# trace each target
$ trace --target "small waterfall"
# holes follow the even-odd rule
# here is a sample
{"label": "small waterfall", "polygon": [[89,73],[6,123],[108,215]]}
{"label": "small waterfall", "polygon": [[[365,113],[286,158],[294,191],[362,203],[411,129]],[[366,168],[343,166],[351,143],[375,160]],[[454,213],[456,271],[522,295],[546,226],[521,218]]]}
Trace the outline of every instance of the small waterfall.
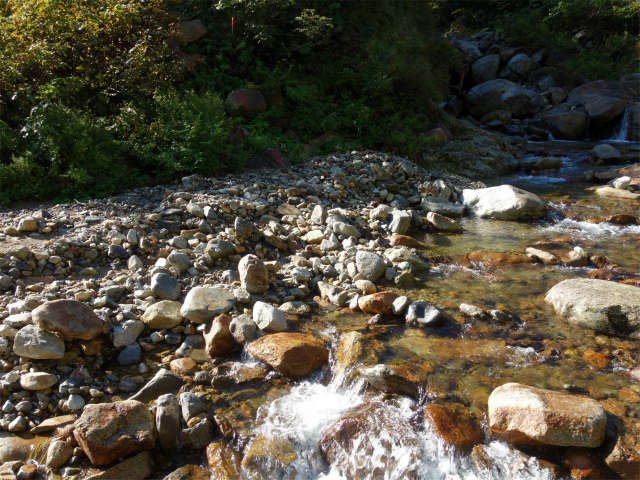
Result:
{"label": "small waterfall", "polygon": [[624,112],[622,117],[621,122],[618,128],[614,133],[613,138],[610,140],[616,141],[623,142],[627,141],[627,139],[629,128],[629,123],[631,108],[627,107]]}

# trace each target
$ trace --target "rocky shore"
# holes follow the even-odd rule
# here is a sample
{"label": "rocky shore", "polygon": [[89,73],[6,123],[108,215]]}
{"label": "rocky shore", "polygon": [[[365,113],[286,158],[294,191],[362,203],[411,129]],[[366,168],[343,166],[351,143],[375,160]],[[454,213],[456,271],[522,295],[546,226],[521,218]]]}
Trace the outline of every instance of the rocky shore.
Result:
{"label": "rocky shore", "polygon": [[[274,471],[294,479],[296,461],[286,439],[275,440],[251,430],[258,406],[249,403],[255,397],[265,404],[317,370],[332,372],[331,384],[342,389],[363,381],[376,391],[417,399],[433,367],[424,362],[400,366],[378,363],[379,344],[358,332],[345,332],[336,340],[304,323],[323,304],[370,314],[369,325],[377,325],[391,317],[408,326],[429,329],[457,323],[449,314],[424,300],[395,294],[392,289],[409,289],[440,260],[423,252],[410,232],[462,233],[462,215],[510,221],[542,219],[551,208],[534,194],[506,185],[491,188],[456,175],[428,172],[406,159],[370,151],[308,159],[302,166],[208,179],[187,176],[180,185],[145,188],[107,199],[0,213],[0,368],[0,430],[0,475],[9,478],[127,478],[239,478],[268,478]],[[489,435],[515,445],[596,448],[604,443],[608,416],[596,400],[509,383],[492,392],[488,407]],[[609,334],[640,339],[640,290],[633,278],[621,284],[586,278],[587,285],[557,285],[546,299],[571,322]],[[448,444],[475,452],[475,469],[488,468],[479,422],[461,403],[445,406],[425,406],[424,417]],[[378,399],[346,413],[324,431],[320,446],[325,461],[347,475],[365,475],[340,454],[358,432],[372,434],[370,421],[381,409]],[[639,466],[636,434],[614,436],[614,447],[602,460],[618,475],[628,479]],[[580,266],[604,261],[576,247],[553,255],[541,248],[522,253],[520,261]],[[463,319],[489,318],[508,323],[516,318],[509,312],[461,304]],[[208,468],[189,465],[167,472],[176,451],[207,457]],[[475,251],[466,258],[469,264],[512,262]],[[630,184],[609,187],[625,193]],[[594,298],[599,317],[591,317]]]}

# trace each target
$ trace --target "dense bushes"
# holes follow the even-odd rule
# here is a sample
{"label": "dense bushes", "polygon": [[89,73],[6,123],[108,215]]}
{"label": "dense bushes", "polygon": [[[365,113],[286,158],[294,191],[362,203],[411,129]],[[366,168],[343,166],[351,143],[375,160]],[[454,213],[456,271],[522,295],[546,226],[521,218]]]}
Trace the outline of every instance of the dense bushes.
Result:
{"label": "dense bushes", "polygon": [[[319,154],[338,149],[365,147],[411,154],[430,124],[439,118],[438,101],[448,93],[449,70],[457,64],[458,55],[436,30],[456,18],[458,26],[476,30],[495,28],[528,45],[564,49],[575,54],[572,71],[605,79],[637,69],[638,3],[619,0],[531,0],[527,3],[502,0],[423,0],[317,0],[309,3],[292,0],[0,0],[0,154],[0,202],[54,196],[65,199],[86,195],[105,196],[144,181],[170,181],[191,172],[209,175],[224,169],[235,169],[266,147],[278,147],[295,161],[314,147]],[[229,118],[224,111],[222,99],[234,88],[260,88],[267,96],[269,110],[250,119]],[[197,42],[179,46],[171,39],[180,18],[202,20],[209,33]],[[592,28],[595,35],[589,50],[578,46],[570,37],[581,28]],[[245,128],[249,134],[242,144],[232,145],[228,135],[233,126]],[[338,132],[341,139],[321,145],[311,140],[326,132]]]}
{"label": "dense bushes", "polygon": [[[323,149],[365,147],[395,149],[408,153],[435,116],[437,101],[447,89],[449,66],[456,54],[438,35],[428,2],[378,1],[318,1],[311,4],[289,0],[217,0],[149,0],[142,2],[119,0],[28,0],[0,2],[0,35],[8,40],[0,46],[0,101],[5,112],[0,125],[0,202],[55,195],[63,199],[81,195],[107,195],[145,180],[168,181],[189,173],[211,174],[222,169],[233,169],[266,147],[278,147],[295,161],[303,153],[303,144],[326,132],[337,131],[341,139],[315,148]],[[230,119],[224,112],[222,99],[230,90],[248,87],[259,88],[269,96],[270,110],[252,119]],[[177,8],[186,19],[199,18],[210,32],[203,40],[179,48],[169,40],[177,16],[166,12]],[[250,136],[240,145],[231,145],[228,134],[233,125],[248,129]],[[190,59],[199,58],[198,67],[190,71]]]}
{"label": "dense bushes", "polygon": [[[639,46],[640,24],[640,2],[628,0],[533,0],[518,2],[507,0],[436,0],[437,12],[443,27],[453,21],[456,29],[471,32],[486,29],[493,29],[505,33],[514,44],[551,49],[559,49],[575,55],[574,60],[565,66],[565,72],[593,79],[616,79],[625,74],[640,71],[640,50]],[[572,37],[583,30],[588,30],[590,37],[586,46]]]}

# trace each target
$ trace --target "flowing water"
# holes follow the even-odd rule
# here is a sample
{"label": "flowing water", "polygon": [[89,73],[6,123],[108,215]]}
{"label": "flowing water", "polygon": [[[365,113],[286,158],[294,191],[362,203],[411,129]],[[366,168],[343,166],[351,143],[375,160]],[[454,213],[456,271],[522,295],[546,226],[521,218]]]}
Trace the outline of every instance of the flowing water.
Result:
{"label": "flowing water", "polygon": [[[489,437],[486,424],[487,400],[493,389],[505,383],[516,382],[537,387],[575,392],[597,399],[610,414],[640,418],[640,385],[625,374],[640,363],[640,341],[609,337],[564,322],[544,302],[545,293],[561,280],[588,276],[596,267],[571,267],[536,264],[477,266],[463,260],[470,251],[485,251],[524,255],[525,248],[532,246],[557,253],[580,247],[590,254],[605,257],[613,275],[637,277],[640,257],[640,226],[617,226],[600,220],[612,213],[639,214],[637,201],[599,198],[588,184],[574,184],[567,180],[594,167],[585,161],[587,154],[576,145],[555,143],[545,146],[564,149],[562,170],[550,176],[516,175],[498,180],[536,193],[553,205],[554,213],[537,222],[513,222],[467,218],[462,219],[463,235],[422,234],[415,237],[423,243],[422,253],[432,260],[433,268],[419,278],[419,285],[411,290],[386,287],[413,300],[424,299],[448,313],[452,319],[447,326],[428,330],[410,327],[391,317],[378,325],[367,325],[370,316],[322,304],[312,317],[300,321],[295,330],[315,332],[335,348],[339,335],[356,329],[384,345],[372,363],[429,364],[433,370],[417,399],[372,393],[362,381],[343,388],[332,381],[332,367],[327,367],[302,384],[273,379],[260,387],[227,393],[241,402],[233,406],[222,400],[219,415],[234,427],[227,437],[245,450],[255,435],[286,445],[288,462],[272,461],[273,478],[320,479],[365,478],[398,479],[533,479],[552,478],[537,457],[550,456],[541,450],[524,453]],[[484,463],[473,460],[471,452],[446,446],[422,420],[421,407],[437,399],[464,403],[484,427]],[[353,437],[352,448],[336,453],[340,469],[326,464],[319,446],[326,427],[349,410],[372,401],[377,405],[368,430]],[[461,302],[511,312],[513,321],[463,319],[458,309]],[[602,364],[594,364],[592,351],[609,360]],[[220,397],[212,394],[214,404]]]}

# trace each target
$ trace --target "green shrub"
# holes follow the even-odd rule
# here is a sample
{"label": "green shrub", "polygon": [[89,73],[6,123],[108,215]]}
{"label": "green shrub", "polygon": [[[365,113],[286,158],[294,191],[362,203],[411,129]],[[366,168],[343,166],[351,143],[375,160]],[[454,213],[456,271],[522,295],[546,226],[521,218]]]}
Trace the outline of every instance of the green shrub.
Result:
{"label": "green shrub", "polygon": [[[0,178],[3,203],[23,198],[28,189],[28,197],[33,198],[51,197],[57,195],[68,198],[82,194],[105,196],[135,183],[136,176],[121,144],[103,124],[85,113],[55,104],[42,103],[33,108],[27,121],[13,145],[14,154],[7,161],[3,160]],[[15,182],[15,178],[27,181],[27,186]]]}

